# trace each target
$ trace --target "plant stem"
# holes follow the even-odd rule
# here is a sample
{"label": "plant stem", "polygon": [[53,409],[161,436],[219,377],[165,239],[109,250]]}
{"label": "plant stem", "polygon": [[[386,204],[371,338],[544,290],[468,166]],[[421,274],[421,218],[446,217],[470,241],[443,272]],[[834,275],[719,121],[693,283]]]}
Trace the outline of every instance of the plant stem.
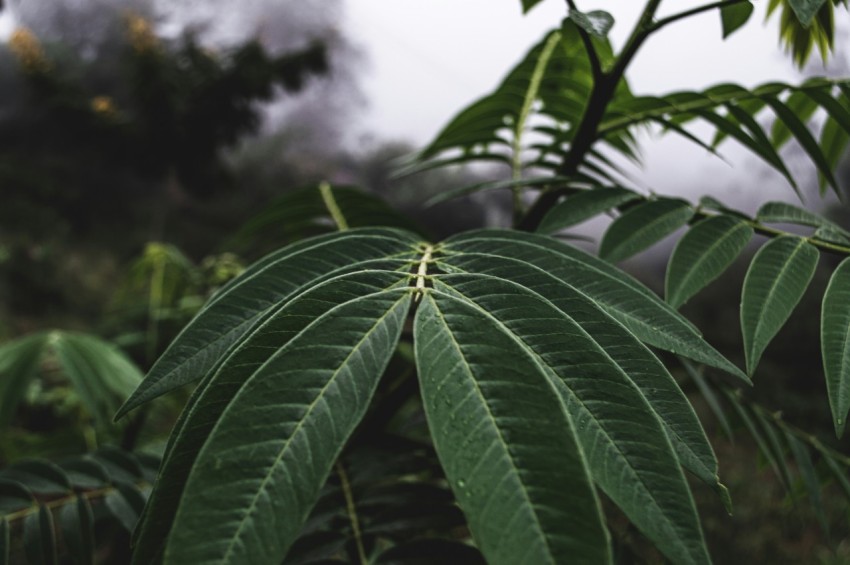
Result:
{"label": "plant stem", "polygon": [[360,528],[350,484],[348,480],[347,473],[339,460],[336,464],[336,470],[341,482],[341,487],[345,498],[347,511],[349,518],[361,565],[368,565],[368,561],[362,539]]}
{"label": "plant stem", "polygon": [[[603,75],[603,71],[599,57],[594,46],[593,47],[592,39],[586,30],[579,27],[578,32],[586,51],[591,68],[593,78],[595,82],[599,81]],[[565,0],[571,13],[573,11],[579,12],[574,0]]]}
{"label": "plant stem", "polygon": [[[557,173],[563,176],[574,175],[597,139],[599,126],[622,78],[626,69],[643,43],[653,31],[653,18],[662,0],[649,0],[646,5],[625,46],[609,72],[602,72],[594,84],[582,118],[576,129],[568,152]],[[562,193],[556,189],[541,193],[517,227],[527,231],[534,231],[544,216],[557,202]]]}

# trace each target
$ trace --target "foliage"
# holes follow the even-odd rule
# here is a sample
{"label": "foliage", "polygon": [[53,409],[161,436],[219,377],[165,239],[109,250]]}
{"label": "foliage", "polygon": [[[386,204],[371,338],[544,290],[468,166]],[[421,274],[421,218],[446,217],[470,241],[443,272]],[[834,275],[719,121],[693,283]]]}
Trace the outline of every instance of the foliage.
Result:
{"label": "foliage", "polygon": [[[662,96],[638,96],[629,89],[624,73],[643,42],[666,25],[709,10],[720,11],[726,37],[749,20],[749,1],[725,0],[657,19],[660,0],[650,0],[622,50],[616,52],[605,36],[614,18],[605,12],[583,12],[570,0],[568,17],[535,46],[494,92],[462,111],[408,166],[408,171],[480,161],[501,163],[509,174],[450,195],[496,187],[513,192],[515,229],[467,230],[437,242],[417,231],[395,212],[361,191],[324,184],[285,196],[238,235],[245,239],[283,222],[275,236],[286,243],[219,288],[165,351],[118,412],[115,419],[168,392],[195,383],[194,391],[172,432],[133,540],[134,563],[307,563],[336,558],[363,563],[412,563],[424,556],[473,563],[611,563],[625,559],[615,523],[622,516],[671,563],[711,563],[689,477],[697,478],[730,511],[732,502],[719,474],[717,457],[694,407],[663,360],[678,357],[723,428],[731,434],[730,406],[787,489],[805,490],[824,530],[831,526],[823,504],[827,473],[848,498],[848,459],[740,393],[758,374],[759,361],[804,294],[823,253],[842,257],[823,298],[822,354],[834,430],[841,438],[850,406],[850,300],[850,232],[812,212],[786,203],[767,202],[753,218],[706,196],[698,203],[636,190],[619,170],[622,157],[638,162],[637,131],[659,126],[716,153],[720,144],[733,139],[796,184],[778,150],[792,140],[808,155],[826,185],[840,194],[834,169],[850,140],[850,80],[812,79],[798,86],[773,83],[748,90],[732,84]],[[712,346],[678,309],[729,268],[756,234],[768,237],[750,262],[742,290],[740,314],[745,373]],[[812,47],[831,48],[831,13],[840,2],[789,0],[770,3],[784,10],[780,25],[799,63]],[[627,259],[686,227],[669,262],[664,301],[613,263]],[[176,249],[158,246],[139,265],[138,278],[149,291],[150,319],[169,300],[166,269],[191,271]],[[607,211],[615,216],[601,240],[598,258],[559,240],[562,230]],[[24,540],[44,540],[35,551],[51,550],[51,512],[39,509]],[[30,367],[33,355],[18,343],[6,365]],[[700,139],[691,127],[696,122],[712,126],[713,139]],[[814,115],[827,117],[818,135],[809,128]],[[523,0],[523,10],[531,10],[540,0]]]}

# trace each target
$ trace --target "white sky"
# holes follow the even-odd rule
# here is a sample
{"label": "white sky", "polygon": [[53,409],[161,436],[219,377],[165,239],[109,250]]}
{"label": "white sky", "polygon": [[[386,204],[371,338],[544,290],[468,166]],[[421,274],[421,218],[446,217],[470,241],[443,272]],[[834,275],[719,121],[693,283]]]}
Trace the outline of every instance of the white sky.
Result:
{"label": "white sky", "polygon": [[[368,63],[362,84],[370,105],[362,119],[363,128],[388,138],[405,139],[419,145],[425,144],[460,108],[493,89],[505,74],[546,31],[558,25],[567,12],[563,0],[547,0],[523,18],[518,0],[354,0],[347,3],[347,34],[364,48]],[[714,11],[669,26],[646,42],[627,75],[637,94],[660,94],[679,89],[700,89],[719,82],[734,82],[747,86],[774,80],[798,82],[803,79],[778,46],[776,17],[763,25],[766,2],[759,2],[750,23],[724,42],[721,38],[719,15]],[[697,147],[687,146],[672,136],[645,145],[645,173],[641,175],[642,184],[663,193],[682,193],[682,184],[740,205],[742,167],[770,186],[769,198],[794,200],[792,190],[776,175],[764,171],[761,166],[729,144],[720,151],[735,164],[733,168]],[[620,1],[578,0],[580,10],[607,9],[617,19],[610,36],[616,49],[622,46],[643,3],[638,0]],[[692,0],[668,0],[662,7],[661,16],[705,3]],[[838,18],[847,18],[847,12],[839,11]],[[747,186],[748,194],[759,188]]]}

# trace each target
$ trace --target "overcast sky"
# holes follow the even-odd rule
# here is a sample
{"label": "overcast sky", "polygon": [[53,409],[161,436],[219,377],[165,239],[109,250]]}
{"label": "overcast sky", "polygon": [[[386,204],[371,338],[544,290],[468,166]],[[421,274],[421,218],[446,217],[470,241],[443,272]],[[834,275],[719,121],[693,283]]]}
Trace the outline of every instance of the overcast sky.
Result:
{"label": "overcast sky", "polygon": [[[419,145],[426,143],[460,108],[493,89],[504,75],[546,31],[557,25],[566,13],[563,0],[546,0],[528,15],[522,17],[519,0],[355,0],[347,2],[346,31],[366,52],[367,70],[362,82],[370,105],[360,123],[384,137],[407,139]],[[751,23],[727,40],[722,42],[719,14],[710,12],[670,26],[651,38],[643,47],[628,74],[634,92],[641,94],[660,94],[679,89],[699,89],[720,82],[736,82],[746,87],[773,80],[800,82],[801,76],[778,46],[776,17],[764,25],[765,2],[759,2]],[[642,186],[662,192],[681,193],[683,185],[740,203],[742,171],[750,173],[748,184],[756,177],[758,186],[746,186],[746,192],[755,192],[763,185],[771,198],[794,199],[794,193],[777,177],[730,145],[722,151],[735,164],[735,168],[671,137],[645,144],[646,173],[640,173]],[[615,48],[622,46],[643,2],[633,0],[620,2],[579,0],[581,10],[608,9],[617,19],[611,35]],[[666,1],[662,15],[705,3],[691,0]],[[846,11],[838,12],[839,23],[848,16]]]}

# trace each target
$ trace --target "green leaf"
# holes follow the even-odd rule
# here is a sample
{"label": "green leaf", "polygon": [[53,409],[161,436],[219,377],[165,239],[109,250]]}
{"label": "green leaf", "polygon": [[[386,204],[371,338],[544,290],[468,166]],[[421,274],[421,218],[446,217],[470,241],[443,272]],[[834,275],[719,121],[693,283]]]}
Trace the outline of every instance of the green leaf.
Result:
{"label": "green leaf", "polygon": [[527,13],[537,5],[544,0],[521,0],[523,12],[524,14]]}
{"label": "green leaf", "polygon": [[580,28],[591,35],[603,38],[607,36],[614,24],[614,19],[612,15],[606,11],[598,10],[591,11],[586,13],[571,9],[568,17]]}
{"label": "green leaf", "polygon": [[752,375],[766,347],[783,325],[802,296],[812,278],[819,256],[817,249],[801,238],[794,236],[782,236],[768,242],[755,255],[744,280],[741,307],[741,322],[748,375]]}
{"label": "green leaf", "polygon": [[827,232],[841,235],[845,237],[850,237],[850,232],[848,232],[836,224],[819,215],[802,208],[783,202],[768,202],[761,206],[757,213],[756,220],[762,223],[787,223],[808,226],[818,228],[824,228]]}
{"label": "green leaf", "polygon": [[65,472],[54,464],[47,461],[31,459],[16,462],[13,466],[0,472],[2,478],[19,482],[33,493],[49,495],[65,495],[71,492],[71,485]]}
{"label": "green leaf", "polygon": [[16,407],[23,396],[30,381],[37,375],[47,334],[39,333],[18,339],[0,346],[0,428],[4,427],[9,424],[14,416]]}
{"label": "green leaf", "polygon": [[256,327],[227,354],[216,369],[209,374],[196,389],[175,426],[168,443],[156,487],[152,493],[140,526],[136,532],[134,563],[150,563],[161,549],[170,529],[191,469],[204,443],[230,401],[250,377],[279,350],[302,332],[315,320],[329,318],[332,310],[340,301],[375,294],[407,281],[408,275],[404,273],[367,271],[339,276],[310,289],[297,298],[273,308]]}
{"label": "green leaf", "polygon": [[724,40],[747,23],[755,8],[751,2],[747,1],[727,6],[723,6],[720,11],[723,33]]}
{"label": "green leaf", "polygon": [[798,19],[803,26],[809,26],[817,13],[828,0],[787,0]]}
{"label": "green leaf", "polygon": [[649,247],[686,224],[693,215],[693,208],[684,200],[662,198],[657,200],[645,202],[627,210],[611,224],[603,237],[599,251],[600,257],[612,263],[621,261]]}
{"label": "green leaf", "polygon": [[823,297],[821,322],[821,348],[828,395],[837,437],[841,438],[844,432],[847,417],[850,410],[850,258],[845,258],[834,272]]}
{"label": "green leaf", "polygon": [[199,378],[212,368],[226,350],[253,327],[272,306],[291,299],[312,286],[335,275],[366,268],[373,262],[395,261],[399,267],[410,264],[417,241],[413,234],[399,230],[376,228],[362,228],[308,239],[282,249],[257,262],[214,297],[176,338],[136,390],[116,414],[117,419],[130,410],[160,395]]}
{"label": "green leaf", "polygon": [[[673,561],[679,563],[709,563],[690,491],[664,427],[636,387],[600,346],[569,316],[553,306],[550,302],[518,285],[479,275],[451,274],[439,276],[435,281],[435,301],[443,305],[444,294],[457,297],[473,305],[516,344],[512,349],[524,350],[550,379],[559,393],[578,437],[593,479],[642,531]],[[507,346],[490,331],[485,341],[472,339],[481,346],[470,350],[471,364],[479,364]],[[467,329],[478,325],[474,323],[452,322]]]}
{"label": "green leaf", "polygon": [[379,379],[397,343],[410,302],[410,289],[402,288],[347,300],[301,332],[249,377],[230,401],[201,449],[189,476],[164,553],[164,563],[279,563],[301,528],[348,436],[364,414]]}
{"label": "green leaf", "polygon": [[[819,90],[812,89],[808,91],[800,90],[791,93],[786,102],[787,108],[804,123],[810,120],[812,116],[822,103],[817,101],[817,96],[820,95],[822,100],[825,98],[832,102],[831,95],[826,94]],[[780,148],[792,138],[793,133],[786,123],[781,119],[775,119],[772,125],[770,137],[774,147]]]}
{"label": "green leaf", "polygon": [[665,296],[668,303],[675,308],[678,308],[727,269],[741,253],[754,234],[754,229],[736,217],[720,215],[705,219],[696,224],[680,239],[673,252],[668,265],[665,283]]}
{"label": "green leaf", "polygon": [[73,557],[76,564],[85,565],[94,563],[94,519],[92,510],[87,498],[83,496],[77,496],[75,502],[66,504],[60,509],[59,520],[62,532],[62,537],[68,547],[70,553]]}
{"label": "green leaf", "polygon": [[791,433],[786,432],[786,438],[792,453],[797,463],[797,466],[805,486],[819,522],[824,533],[829,537],[829,525],[824,508],[818,477],[807,446]]}
{"label": "green leaf", "polygon": [[610,563],[612,559],[601,510],[570,420],[554,387],[533,353],[502,329],[499,323],[467,302],[441,294],[428,293],[420,306],[415,321],[415,343],[423,401],[437,452],[458,501],[467,516],[476,543],[490,564],[512,564],[525,561],[556,564],[571,560],[592,563]]}
{"label": "green leaf", "polygon": [[643,342],[722,370],[749,382],[744,374],[703,340],[694,326],[640,283],[622,271],[601,260],[573,247],[548,237],[516,231],[498,230],[475,230],[447,239],[441,247],[447,256],[440,261],[449,268],[463,259],[464,253],[482,253],[499,257],[520,258],[546,271],[591,298]]}
{"label": "green leaf", "polygon": [[848,500],[850,500],[850,479],[848,479],[848,471],[847,467],[840,464],[832,458],[826,455],[824,459],[826,463]]}
{"label": "green leaf", "polygon": [[32,493],[23,485],[18,482],[8,479],[0,478],[0,515],[11,513],[31,506],[36,502]]}
{"label": "green leaf", "polygon": [[508,259],[491,255],[470,253],[451,263],[455,269],[461,266],[470,274],[474,273],[516,283],[546,299],[562,313],[571,317],[610,357],[612,362],[637,386],[640,393],[664,424],[679,459],[683,466],[709,485],[718,486],[716,457],[689,402],[663,364],[624,327],[604,311],[602,307],[571,286],[533,264],[520,259]]}
{"label": "green leaf", "polygon": [[639,199],[640,195],[631,190],[619,187],[597,187],[568,197],[550,210],[544,217],[537,230],[538,233],[551,234],[591,218],[603,212],[632,201]]}
{"label": "green leaf", "polygon": [[51,332],[48,336],[48,344],[55,351],[64,372],[99,427],[106,428],[111,424],[113,414],[140,383],[143,375],[134,364],[114,346],[93,336],[67,332]]}
{"label": "green leaf", "polygon": [[115,489],[108,493],[105,499],[105,506],[108,511],[128,533],[132,533],[137,523],[145,503],[144,498],[136,488],[126,483],[118,483]]}
{"label": "green leaf", "polygon": [[29,565],[53,565],[57,564],[56,542],[51,511],[45,506],[39,506],[39,511],[28,514],[24,519],[23,529],[24,547]]}
{"label": "green leaf", "polygon": [[722,406],[719,398],[712,387],[708,383],[703,373],[703,366],[695,367],[690,361],[680,358],[680,361],[685,368],[687,373],[695,383],[709,408],[716,417],[721,428],[731,442],[734,438],[731,427]]}

